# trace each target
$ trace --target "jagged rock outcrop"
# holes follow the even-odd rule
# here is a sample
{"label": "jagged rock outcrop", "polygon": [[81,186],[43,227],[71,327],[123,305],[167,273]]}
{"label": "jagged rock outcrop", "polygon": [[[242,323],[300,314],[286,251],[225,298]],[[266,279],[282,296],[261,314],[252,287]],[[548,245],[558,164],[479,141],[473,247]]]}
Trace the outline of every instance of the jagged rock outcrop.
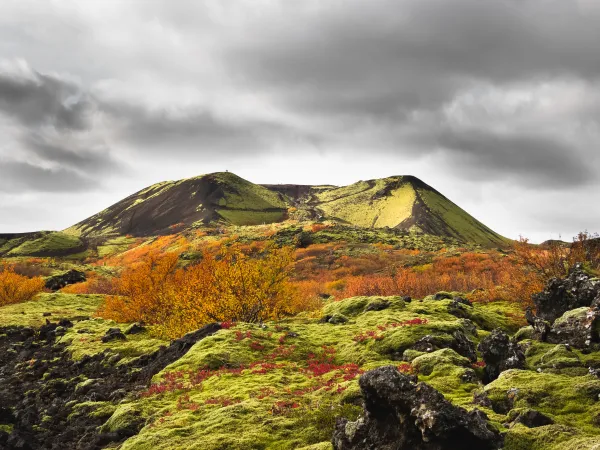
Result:
{"label": "jagged rock outcrop", "polygon": [[555,321],[546,335],[545,340],[550,343],[561,344],[567,344],[575,348],[583,349],[588,348],[593,344],[600,343],[600,309],[593,307],[591,308],[584,307],[569,311]]}
{"label": "jagged rock outcrop", "polygon": [[52,276],[46,279],[45,286],[48,290],[56,291],[63,288],[68,285],[86,281],[86,273],[73,269],[61,274]]}
{"label": "jagged rock outcrop", "polygon": [[585,272],[581,264],[576,264],[565,279],[561,279],[555,278],[549,281],[543,292],[541,292],[532,296],[536,312],[536,316],[551,323],[568,311],[582,307],[595,305],[600,306],[600,279],[592,277]]}
{"label": "jagged rock outcrop", "polygon": [[503,331],[499,329],[494,329],[492,333],[484,338],[479,345],[478,348],[486,365],[484,371],[484,382],[488,383],[498,378],[501,372],[510,369],[523,369],[525,366],[525,355],[520,345],[515,341],[510,339],[508,335]]}
{"label": "jagged rock outcrop", "polygon": [[385,366],[365,373],[359,380],[364,399],[365,414],[354,423],[342,418],[338,418],[332,441],[335,450],[456,450],[470,448],[481,450],[499,449],[502,444],[502,437],[488,422],[484,413],[476,409],[469,412],[448,402],[441,393],[425,383],[417,383],[415,377],[402,374],[393,366]]}

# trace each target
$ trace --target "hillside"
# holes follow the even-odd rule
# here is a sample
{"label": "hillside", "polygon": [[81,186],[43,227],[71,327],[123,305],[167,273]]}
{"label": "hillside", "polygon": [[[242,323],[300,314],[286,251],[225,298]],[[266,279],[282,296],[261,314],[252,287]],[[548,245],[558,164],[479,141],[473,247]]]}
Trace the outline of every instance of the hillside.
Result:
{"label": "hillside", "polygon": [[288,205],[282,195],[261,186],[249,182],[231,173],[222,172],[176,181],[158,183],[140,191],[111,206],[105,210],[73,226],[66,231],[74,234],[86,236],[109,235],[113,234],[122,235],[128,234],[142,236],[173,233],[195,225],[219,221],[235,225],[249,225],[278,222],[284,219]]}
{"label": "hillside", "polygon": [[70,228],[66,232],[80,236],[132,235],[143,236],[174,233],[193,227],[213,224],[236,225],[252,225],[281,222],[289,218],[301,220],[330,220],[341,224],[369,228],[390,228],[452,238],[459,241],[491,246],[504,244],[506,240],[435,190],[417,178],[410,176],[397,176],[381,179],[362,181],[343,187],[328,185],[317,186],[301,185],[258,185],[227,172],[210,174],[183,180],[159,183],[138,192]]}

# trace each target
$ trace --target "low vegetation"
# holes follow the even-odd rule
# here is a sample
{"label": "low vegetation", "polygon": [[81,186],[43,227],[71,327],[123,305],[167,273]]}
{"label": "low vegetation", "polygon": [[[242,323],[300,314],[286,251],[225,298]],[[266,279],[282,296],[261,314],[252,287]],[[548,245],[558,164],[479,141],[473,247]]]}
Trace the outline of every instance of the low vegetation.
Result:
{"label": "low vegetation", "polygon": [[16,273],[13,266],[9,265],[0,266],[0,306],[23,302],[30,300],[42,291],[44,287],[44,280],[40,277],[36,277],[30,278],[26,276]]}
{"label": "low vegetation", "polygon": [[165,336],[178,337],[209,322],[239,321],[253,323],[284,317],[310,308],[311,299],[301,299],[290,281],[293,265],[291,249],[269,247],[252,254],[247,254],[238,246],[223,247],[218,253],[203,252],[199,263],[191,264],[184,268],[178,268],[178,253],[150,253],[122,273],[115,281],[116,296],[108,296],[98,315],[120,321],[140,321],[157,326]]}
{"label": "low vegetation", "polygon": [[[95,433],[115,437],[114,448],[139,450],[193,448],[200,444],[207,449],[282,449],[331,450],[330,440],[337,416],[356,421],[362,411],[358,378],[366,371],[390,364],[439,390],[447,400],[468,410],[481,409],[504,435],[506,450],[590,449],[598,443],[600,381],[588,371],[588,366],[600,367],[598,352],[586,352],[533,339],[534,329],[527,326],[523,310],[551,277],[563,277],[580,261],[588,273],[599,275],[600,255],[596,237],[583,232],[572,244],[556,242],[537,247],[524,240],[498,249],[466,244],[455,239],[394,230],[357,228],[337,222],[293,222],[251,226],[200,227],[162,236],[101,238],[76,258],[11,256],[4,259],[0,275],[0,327],[52,327],[48,355],[22,362],[18,369],[31,378],[42,377],[44,396],[31,391],[26,400],[60,397],[53,387],[73,385],[81,393],[118,375],[135,381],[141,372],[148,376],[145,382],[129,385],[118,399],[79,393],[64,405],[69,427],[89,420]],[[498,328],[520,341],[527,357],[523,368],[503,371],[498,379],[483,385],[485,364],[475,346]],[[215,321],[215,332],[192,344],[177,340],[172,346],[186,351],[148,375],[145,370],[172,341]],[[66,286],[56,293],[44,292],[44,278],[73,269],[86,273],[86,281]],[[552,424],[534,428],[512,423],[517,415],[532,408],[552,419]],[[92,364],[99,372],[88,376],[61,372],[57,355],[79,365]],[[45,420],[36,425],[35,433],[44,433],[54,411],[39,410]],[[0,420],[0,432],[11,433],[15,424]],[[18,355],[21,347],[15,345],[3,357]],[[0,346],[14,329],[0,333]],[[465,350],[463,337],[474,347]]]}

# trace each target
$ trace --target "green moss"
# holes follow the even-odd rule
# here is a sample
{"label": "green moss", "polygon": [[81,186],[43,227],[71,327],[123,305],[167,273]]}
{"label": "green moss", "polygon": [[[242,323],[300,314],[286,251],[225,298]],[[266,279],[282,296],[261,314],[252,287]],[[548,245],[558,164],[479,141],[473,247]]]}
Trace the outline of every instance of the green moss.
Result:
{"label": "green moss", "polygon": [[84,247],[83,243],[78,237],[60,232],[52,232],[33,240],[28,240],[17,247],[12,249],[8,252],[8,256],[43,256],[66,255],[81,252]]}
{"label": "green moss", "polygon": [[364,312],[368,304],[372,302],[381,302],[386,301],[390,303],[389,311],[395,311],[402,310],[405,306],[405,304],[401,297],[396,296],[388,297],[366,297],[354,297],[338,301],[334,301],[325,306],[324,311],[324,315],[330,315],[339,314],[348,317],[353,317]]}
{"label": "green moss", "polygon": [[576,309],[565,312],[562,316],[556,319],[554,323],[555,326],[559,325],[571,319],[578,319],[580,320],[585,319],[589,311],[589,307],[582,307]]}
{"label": "green moss", "polygon": [[533,339],[534,335],[534,330],[532,326],[526,326],[521,328],[515,333],[514,338],[517,342],[521,342],[520,341]]}
{"label": "green moss", "polygon": [[[510,370],[502,373],[499,378],[484,388],[494,405],[510,405],[509,397],[512,401],[511,409],[528,408],[534,409],[552,418],[557,424],[550,426],[537,428],[529,431],[519,427],[512,428],[507,435],[507,448],[522,449],[555,448],[551,446],[573,436],[579,439],[599,434],[595,419],[600,413],[598,398],[600,391],[600,380],[589,375],[576,377],[569,375],[519,370]],[[500,422],[505,419],[490,410],[491,416]]]}
{"label": "green moss", "polygon": [[67,349],[72,355],[73,359],[78,360],[87,355],[91,355],[99,353],[105,350],[109,350],[113,353],[120,355],[122,359],[118,362],[121,364],[133,358],[153,352],[164,345],[168,345],[168,341],[163,340],[152,336],[151,329],[142,333],[127,335],[127,340],[117,340],[104,343],[101,339],[110,328],[120,328],[123,332],[128,328],[129,324],[119,324],[111,320],[107,320],[98,318],[78,322],[71,328],[60,338],[59,342],[67,344]]}
{"label": "green moss", "polygon": [[275,211],[260,211],[244,210],[222,209],[217,209],[217,213],[224,219],[230,223],[236,225],[257,225],[282,221],[285,217],[285,210]]}
{"label": "green moss", "polygon": [[[323,322],[306,314],[262,325],[238,324],[230,329],[223,329],[197,343],[182,357],[154,376],[153,383],[166,383],[171,376],[181,377],[181,385],[160,395],[129,395],[117,405],[107,402],[87,402],[73,405],[71,421],[85,416],[106,419],[100,430],[104,432],[141,431],[123,443],[121,449],[152,450],[201,447],[206,450],[229,449],[331,449],[329,442],[335,417],[344,416],[354,420],[359,413],[361,394],[357,377],[344,378],[344,368],[317,375],[310,371],[308,362],[324,358],[325,351],[331,352],[333,364],[346,367],[354,363],[364,370],[399,362],[400,357],[410,360],[419,380],[429,383],[453,403],[469,409],[474,408],[473,393],[482,388],[468,360],[447,348],[424,354],[409,348],[422,337],[430,335],[442,345],[451,343],[453,333],[460,330],[476,341],[491,329],[499,327],[511,332],[520,329],[522,313],[516,306],[507,304],[478,304],[465,308],[468,318],[458,318],[448,311],[452,300],[404,302],[400,297],[355,297],[339,301],[329,301],[318,316],[342,314],[349,319],[342,327]],[[535,409],[555,419],[555,425],[532,430],[517,425],[507,431],[507,449],[575,448],[579,445],[589,445],[598,433],[600,380],[587,375],[563,371],[586,369],[588,363],[600,358],[595,352],[588,355],[560,346],[525,340],[528,370],[504,372],[499,379],[483,388],[495,406],[484,410],[496,424],[504,424],[520,410]],[[129,325],[101,319],[79,320],[61,339],[76,360],[84,355],[107,351],[107,362],[114,353],[116,365],[169,343],[154,338],[150,332],[128,336],[126,341],[101,342],[101,338],[111,326],[125,330]],[[55,300],[0,308],[0,319],[20,320],[18,311],[10,308],[26,306],[25,320],[45,320],[41,315],[51,303],[61,304],[65,315],[73,317],[82,303],[89,302],[90,311],[93,296],[53,294],[41,296]],[[191,384],[190,375],[206,369],[213,371],[199,384]],[[390,301],[390,307],[379,311],[366,311],[368,303]],[[81,390],[94,381],[81,378],[76,389]],[[370,332],[377,338],[356,339]],[[417,318],[424,320],[410,325],[409,321]],[[510,405],[509,391],[516,401]],[[93,304],[95,309],[102,297],[98,297]]]}
{"label": "green moss", "polygon": [[458,366],[467,367],[470,365],[470,361],[466,358],[461,356],[453,350],[448,348],[444,348],[439,350],[419,356],[412,361],[412,366],[419,374],[426,375],[430,375],[436,368],[439,369],[443,366]]}
{"label": "green moss", "polygon": [[120,236],[112,239],[110,239],[105,242],[97,248],[98,256],[102,258],[105,257],[114,255],[123,252],[127,250],[131,244],[135,243],[135,239],[124,236]]}
{"label": "green moss", "polygon": [[133,428],[136,428],[141,424],[146,421],[145,414],[143,410],[134,404],[123,404],[117,407],[107,421],[101,428],[101,432],[117,432]]}
{"label": "green moss", "polygon": [[[40,326],[45,323],[46,319],[54,321],[63,318],[74,320],[88,317],[95,313],[103,298],[101,295],[86,295],[55,293],[52,294],[44,293],[37,296],[35,300],[27,302],[0,307],[0,326],[12,325],[31,326]],[[52,314],[47,317],[42,316],[45,312]]]}

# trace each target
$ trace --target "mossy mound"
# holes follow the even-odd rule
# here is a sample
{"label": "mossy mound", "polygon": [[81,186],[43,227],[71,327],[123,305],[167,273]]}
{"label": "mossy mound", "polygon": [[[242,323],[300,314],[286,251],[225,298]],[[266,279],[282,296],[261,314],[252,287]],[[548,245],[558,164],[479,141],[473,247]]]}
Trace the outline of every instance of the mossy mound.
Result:
{"label": "mossy mound", "polygon": [[12,257],[29,256],[65,256],[77,254],[83,252],[86,248],[84,242],[77,237],[61,232],[46,232],[44,233],[36,233],[26,237],[18,238],[5,242],[2,247],[6,250],[6,256]]}
{"label": "mossy mound", "polygon": [[28,302],[9,305],[0,308],[0,326],[16,325],[38,327],[44,324],[47,320],[56,321],[60,319],[65,319],[73,321],[78,320],[87,319],[94,314],[101,303],[104,296],[100,295],[88,295],[53,293],[41,293],[33,300]]}

